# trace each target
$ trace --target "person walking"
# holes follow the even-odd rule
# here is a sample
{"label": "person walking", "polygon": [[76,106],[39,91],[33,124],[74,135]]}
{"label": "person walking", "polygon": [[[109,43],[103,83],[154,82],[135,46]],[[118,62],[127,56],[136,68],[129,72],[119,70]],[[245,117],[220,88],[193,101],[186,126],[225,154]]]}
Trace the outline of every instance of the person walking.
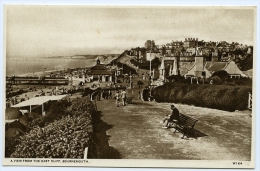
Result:
{"label": "person walking", "polygon": [[121,93],[122,100],[124,107],[126,104],[126,93],[125,88]]}
{"label": "person walking", "polygon": [[120,100],[120,96],[118,91],[117,90],[115,94],[116,104],[118,108],[119,106],[120,101],[118,100]]}

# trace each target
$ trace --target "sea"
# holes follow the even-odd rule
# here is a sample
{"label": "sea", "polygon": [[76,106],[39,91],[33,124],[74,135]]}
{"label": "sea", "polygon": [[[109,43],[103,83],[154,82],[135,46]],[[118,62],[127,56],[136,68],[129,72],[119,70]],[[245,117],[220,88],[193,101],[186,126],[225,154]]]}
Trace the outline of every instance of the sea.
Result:
{"label": "sea", "polygon": [[33,58],[33,57],[29,58],[19,57],[15,57],[11,58],[7,58],[6,61],[6,76],[30,75],[34,75],[34,73],[38,73],[46,71],[51,71],[67,69],[69,68],[88,67],[92,66],[96,64],[96,60],[93,58],[84,58],[54,57],[37,57]]}

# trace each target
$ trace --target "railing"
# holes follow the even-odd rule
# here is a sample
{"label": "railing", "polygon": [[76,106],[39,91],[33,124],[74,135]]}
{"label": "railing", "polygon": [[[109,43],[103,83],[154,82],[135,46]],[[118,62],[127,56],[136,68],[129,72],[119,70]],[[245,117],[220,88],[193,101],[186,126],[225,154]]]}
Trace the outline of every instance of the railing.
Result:
{"label": "railing", "polygon": [[84,151],[84,159],[87,159],[88,151],[88,147],[86,147]]}
{"label": "railing", "polygon": [[249,92],[248,105],[248,109],[252,110],[252,96],[250,92]]}
{"label": "railing", "polygon": [[97,93],[101,90],[96,90],[98,91],[94,91],[91,95],[90,97],[91,101],[95,100],[93,98],[94,94],[95,96],[96,94]]}

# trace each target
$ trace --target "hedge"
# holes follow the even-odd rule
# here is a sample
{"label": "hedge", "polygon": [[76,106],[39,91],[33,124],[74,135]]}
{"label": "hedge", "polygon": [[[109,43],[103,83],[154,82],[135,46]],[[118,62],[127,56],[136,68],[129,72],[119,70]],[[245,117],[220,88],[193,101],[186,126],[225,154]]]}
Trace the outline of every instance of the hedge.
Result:
{"label": "hedge", "polygon": [[169,83],[162,86],[156,87],[152,92],[153,97],[154,97],[156,102],[164,102],[181,103],[185,104],[198,106],[212,108],[229,111],[242,110],[247,109],[248,103],[248,92],[252,92],[252,88],[248,86],[240,86],[218,85],[197,85],[177,84]]}
{"label": "hedge", "polygon": [[[31,130],[24,135],[12,139],[6,140],[6,157],[21,158],[83,158],[85,148],[89,147],[88,158],[97,158],[98,153],[96,146],[93,128],[93,119],[92,119],[96,112],[94,104],[90,101],[88,97],[84,97],[73,100],[72,102],[60,101],[52,103],[49,112],[44,116],[42,116],[34,120],[30,124]],[[12,146],[8,145],[9,142]]]}

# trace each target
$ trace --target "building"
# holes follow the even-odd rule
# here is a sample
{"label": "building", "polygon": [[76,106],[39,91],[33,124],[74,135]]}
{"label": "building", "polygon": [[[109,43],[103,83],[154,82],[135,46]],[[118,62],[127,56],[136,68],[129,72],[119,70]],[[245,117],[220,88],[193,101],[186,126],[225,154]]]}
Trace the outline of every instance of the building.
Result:
{"label": "building", "polygon": [[100,60],[98,59],[97,58],[97,62],[95,66],[91,67],[89,71],[86,73],[87,77],[87,79],[86,77],[87,82],[94,81],[107,82],[111,82],[112,80],[113,73],[110,69],[106,68],[104,64],[100,64]]}
{"label": "building", "polygon": [[205,68],[204,62],[204,58],[202,52],[202,51],[197,48],[196,50],[195,61],[192,65],[190,69],[186,68],[186,72],[182,73],[185,78],[189,77],[193,78],[194,77],[199,78],[197,77],[205,78],[209,77],[211,75],[209,71]]}
{"label": "building", "polygon": [[146,56],[145,54],[146,60],[146,61],[150,61],[154,59],[159,56],[160,56],[160,52],[158,51],[146,51]]}
{"label": "building", "polygon": [[[164,81],[167,77],[168,76],[180,74],[180,75],[185,77],[186,78],[190,77],[191,78],[208,78],[215,72],[223,70],[227,72],[229,74],[230,78],[235,78],[246,77],[246,76],[238,67],[235,63],[235,62],[231,60],[229,61],[219,61],[218,53],[216,52],[212,52],[212,56],[211,61],[205,61],[205,57],[203,55],[203,51],[198,48],[196,50],[196,55],[194,56],[190,56],[191,60],[185,60],[181,58],[185,58],[184,56],[180,56],[178,61],[178,57],[164,57],[162,60],[161,65],[159,68],[159,80]],[[172,65],[171,63],[169,69],[169,64],[167,65],[166,61],[172,61]],[[189,57],[187,55],[186,58]]]}
{"label": "building", "polygon": [[181,41],[172,41],[172,43],[171,43],[173,48],[176,49],[174,48],[178,48],[182,46],[183,46],[183,42]]}
{"label": "building", "polygon": [[185,38],[185,40],[183,44],[183,47],[192,48],[193,47],[197,47],[198,45],[198,38],[194,39],[196,38]]}
{"label": "building", "polygon": [[144,43],[146,44],[144,45],[147,50],[150,50],[155,48],[155,44],[154,40],[148,40]]}

